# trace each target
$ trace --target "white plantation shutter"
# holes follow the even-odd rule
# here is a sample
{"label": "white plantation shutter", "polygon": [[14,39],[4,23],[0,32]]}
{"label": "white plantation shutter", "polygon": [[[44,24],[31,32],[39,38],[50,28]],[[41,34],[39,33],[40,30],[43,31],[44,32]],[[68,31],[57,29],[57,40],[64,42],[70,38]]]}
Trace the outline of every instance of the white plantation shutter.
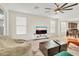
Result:
{"label": "white plantation shutter", "polygon": [[68,23],[66,22],[61,22],[61,33],[62,35],[66,35],[66,34],[68,27]]}
{"label": "white plantation shutter", "polygon": [[77,26],[77,27],[79,31],[79,22]]}
{"label": "white plantation shutter", "polygon": [[26,34],[27,28],[27,17],[21,16],[16,16],[16,34]]}
{"label": "white plantation shutter", "polygon": [[52,20],[51,19],[50,26],[50,33],[55,33],[56,31],[56,21]]}

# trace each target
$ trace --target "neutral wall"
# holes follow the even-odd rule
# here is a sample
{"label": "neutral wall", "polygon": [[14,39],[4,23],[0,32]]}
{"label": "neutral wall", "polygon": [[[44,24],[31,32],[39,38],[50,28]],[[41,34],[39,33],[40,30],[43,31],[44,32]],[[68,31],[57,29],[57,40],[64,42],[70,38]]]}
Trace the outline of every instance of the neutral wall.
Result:
{"label": "neutral wall", "polygon": [[[61,31],[61,27],[60,24],[62,21],[71,22],[72,20],[72,22],[76,21],[74,22],[79,22],[78,19],[73,19],[75,20],[69,19],[55,19],[51,18],[53,19],[46,17],[38,16],[25,13],[18,12],[12,11],[8,11],[9,15],[9,22],[8,26],[9,24],[8,29],[9,27],[8,32],[9,36],[13,37],[14,38],[21,38],[29,40],[30,39],[34,39],[34,35],[36,28],[34,27],[39,26],[47,26],[48,35],[57,36],[61,36],[61,32],[59,31]],[[16,15],[19,15],[27,17],[27,34],[25,35],[16,35]],[[55,20],[56,22],[56,33],[55,34],[51,34],[50,31],[50,22],[51,20]]]}
{"label": "neutral wall", "polygon": [[[19,12],[11,11],[9,11],[9,35],[14,38],[14,37],[17,38],[29,39],[33,39],[34,37],[34,35],[36,28],[34,27],[39,26],[47,26],[48,34],[50,29],[50,23],[49,25],[50,21],[50,18],[39,16],[27,14]],[[27,34],[25,35],[16,35],[16,21],[15,23],[16,19],[16,15],[26,16],[27,18]]]}

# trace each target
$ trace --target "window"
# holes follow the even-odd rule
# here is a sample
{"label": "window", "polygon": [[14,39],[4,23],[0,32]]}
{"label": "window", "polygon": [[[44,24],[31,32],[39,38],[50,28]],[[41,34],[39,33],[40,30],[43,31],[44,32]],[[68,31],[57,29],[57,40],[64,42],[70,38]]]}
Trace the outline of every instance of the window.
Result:
{"label": "window", "polygon": [[77,26],[77,27],[79,31],[79,22]]}
{"label": "window", "polygon": [[67,28],[68,30],[68,23],[66,22],[61,22],[61,34],[66,34]]}
{"label": "window", "polygon": [[56,21],[52,20],[51,19],[50,26],[50,33],[55,33],[56,31],[55,32],[56,28]]}
{"label": "window", "polygon": [[0,19],[0,35],[4,35],[4,20]]}
{"label": "window", "polygon": [[26,33],[27,29],[26,31],[27,27],[27,18],[23,16],[16,16],[16,34],[26,34]]}
{"label": "window", "polygon": [[5,28],[6,28],[5,25],[5,19],[4,12],[0,7],[0,35],[5,35],[5,31],[6,33]]}

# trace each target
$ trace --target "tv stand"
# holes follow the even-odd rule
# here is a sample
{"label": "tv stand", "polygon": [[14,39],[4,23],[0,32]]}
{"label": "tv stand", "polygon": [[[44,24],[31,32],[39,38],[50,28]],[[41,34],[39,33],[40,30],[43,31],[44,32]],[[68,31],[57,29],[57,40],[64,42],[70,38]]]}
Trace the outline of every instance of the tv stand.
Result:
{"label": "tv stand", "polygon": [[50,39],[48,37],[46,38],[37,38],[33,40],[39,40],[46,39]]}
{"label": "tv stand", "polygon": [[36,39],[48,39],[47,34],[37,34],[35,35]]}

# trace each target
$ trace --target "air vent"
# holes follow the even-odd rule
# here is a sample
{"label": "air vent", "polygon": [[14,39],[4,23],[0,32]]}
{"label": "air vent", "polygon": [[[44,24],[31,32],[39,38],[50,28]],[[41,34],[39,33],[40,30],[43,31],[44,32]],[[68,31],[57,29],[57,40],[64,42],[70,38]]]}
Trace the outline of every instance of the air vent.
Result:
{"label": "air vent", "polygon": [[39,6],[35,6],[34,9],[39,9]]}

